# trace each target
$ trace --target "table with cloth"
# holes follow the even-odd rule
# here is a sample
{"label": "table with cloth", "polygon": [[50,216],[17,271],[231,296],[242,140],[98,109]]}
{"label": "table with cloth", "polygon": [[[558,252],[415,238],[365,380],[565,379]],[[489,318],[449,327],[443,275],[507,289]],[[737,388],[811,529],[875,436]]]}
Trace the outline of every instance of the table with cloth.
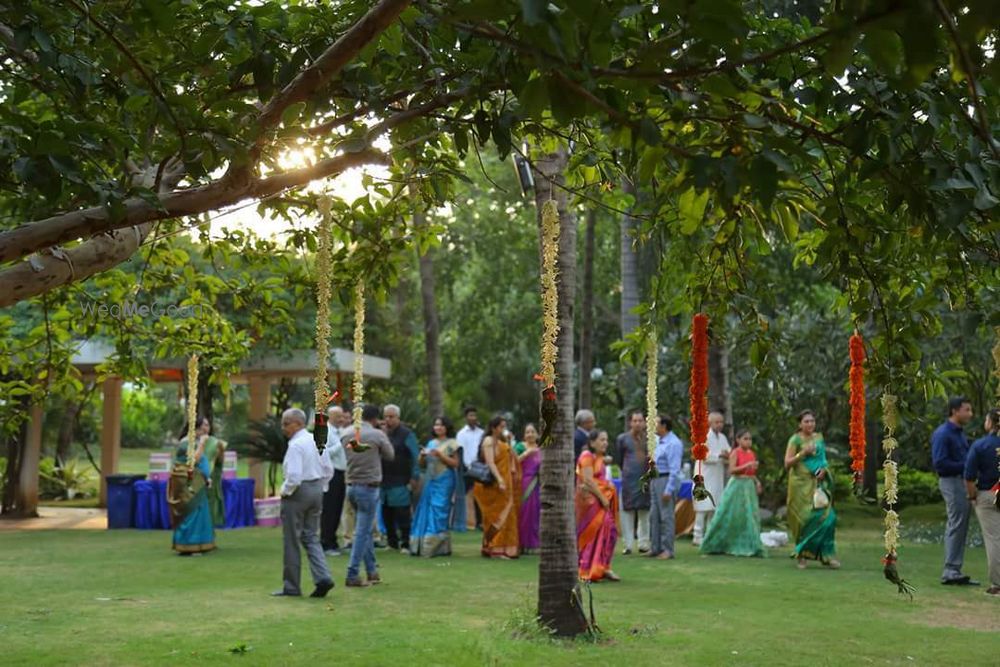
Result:
{"label": "table with cloth", "polygon": [[[693,482],[690,480],[684,480],[675,500],[675,536],[688,535],[693,529],[695,518],[692,495],[693,487]],[[620,494],[622,482],[620,478],[615,478],[612,480],[617,490]]]}
{"label": "table with cloth", "polygon": [[[141,480],[134,483],[135,500],[134,527],[140,529],[154,529],[171,530],[169,507],[166,494],[167,480]],[[230,479],[222,478],[222,487],[225,506],[225,522],[223,528],[227,529],[254,526],[255,520],[253,500],[254,496],[254,479]]]}

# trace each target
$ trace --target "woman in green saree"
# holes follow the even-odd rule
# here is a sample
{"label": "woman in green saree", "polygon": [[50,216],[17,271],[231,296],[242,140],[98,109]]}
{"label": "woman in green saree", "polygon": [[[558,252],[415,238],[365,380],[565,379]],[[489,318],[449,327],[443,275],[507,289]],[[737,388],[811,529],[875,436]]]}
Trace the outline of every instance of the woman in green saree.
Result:
{"label": "woman in green saree", "polygon": [[836,516],[832,503],[833,497],[832,476],[829,472],[823,435],[815,431],[816,423],[815,414],[810,410],[805,410],[798,415],[799,429],[789,440],[786,450],[784,463],[789,472],[788,494],[787,498],[788,524],[795,547],[793,557],[798,558],[797,567],[805,570],[807,559],[819,560],[825,565],[834,569],[839,568],[841,564],[835,558],[835,538]]}
{"label": "woman in green saree", "polygon": [[[173,532],[173,548],[179,555],[186,556],[204,553],[215,549],[213,520],[208,491],[213,484],[211,467],[205,453],[205,447],[208,440],[210,427],[207,419],[200,419],[195,435],[195,446],[192,454],[187,442],[181,444],[175,456],[167,489],[167,498],[170,509]],[[189,468],[188,461],[193,454],[195,464]]]}

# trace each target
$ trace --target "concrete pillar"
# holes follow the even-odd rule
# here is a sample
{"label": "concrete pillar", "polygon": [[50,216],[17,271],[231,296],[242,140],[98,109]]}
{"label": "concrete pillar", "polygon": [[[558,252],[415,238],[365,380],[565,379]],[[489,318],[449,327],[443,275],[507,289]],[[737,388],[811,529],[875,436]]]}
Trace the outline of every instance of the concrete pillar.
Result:
{"label": "concrete pillar", "polygon": [[100,483],[99,507],[107,507],[107,487],[105,476],[117,473],[121,442],[122,379],[118,377],[109,377],[104,381],[102,389],[103,397],[101,435],[100,433],[101,451],[101,469],[102,475]]}
{"label": "concrete pillar", "polygon": [[[249,376],[249,395],[250,401],[248,415],[251,420],[264,420],[268,415],[270,404],[270,386],[271,382],[268,376],[255,376]],[[248,462],[248,475],[255,480],[255,498],[265,498],[268,491],[266,487],[265,474],[266,463],[252,457]]]}
{"label": "concrete pillar", "polygon": [[40,402],[30,406],[29,421],[19,479],[19,493],[15,501],[19,516],[32,517],[37,516],[39,485],[39,466],[41,447],[42,426],[44,414],[43,406]]}

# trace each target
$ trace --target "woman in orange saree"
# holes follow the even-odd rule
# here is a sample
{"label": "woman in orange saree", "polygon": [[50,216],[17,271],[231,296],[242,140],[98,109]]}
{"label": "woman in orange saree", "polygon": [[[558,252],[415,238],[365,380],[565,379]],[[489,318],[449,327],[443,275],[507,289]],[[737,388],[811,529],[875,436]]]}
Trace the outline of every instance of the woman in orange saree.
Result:
{"label": "woman in orange saree", "polygon": [[480,446],[479,457],[489,466],[495,480],[489,484],[475,482],[474,495],[482,514],[483,536],[481,552],[484,557],[507,559],[517,558],[519,554],[518,511],[521,488],[520,468],[516,454],[505,439],[506,422],[499,414],[488,422],[487,433]]}
{"label": "woman in orange saree", "polygon": [[577,483],[575,501],[578,553],[578,570],[580,579],[587,581],[607,580],[614,582],[620,581],[620,577],[611,570],[611,563],[618,535],[618,499],[614,483],[608,478],[604,458],[608,445],[608,434],[604,431],[592,431],[588,437],[588,447],[580,455],[576,466]]}

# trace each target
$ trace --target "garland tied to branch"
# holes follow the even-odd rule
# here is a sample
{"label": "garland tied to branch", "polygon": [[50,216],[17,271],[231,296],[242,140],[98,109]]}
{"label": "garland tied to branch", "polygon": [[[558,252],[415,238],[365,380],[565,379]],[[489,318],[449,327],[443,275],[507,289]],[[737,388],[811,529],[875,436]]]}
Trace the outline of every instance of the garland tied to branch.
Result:
{"label": "garland tied to branch", "polygon": [[329,354],[332,244],[331,233],[331,202],[328,196],[318,198],[317,205],[321,216],[317,232],[318,238],[318,246],[316,262],[317,284],[317,305],[315,341],[316,345],[317,366],[314,384],[314,442],[321,453],[324,449],[327,441],[328,429],[326,406],[329,400],[327,369]]}
{"label": "garland tied to branch", "polygon": [[715,502],[710,492],[706,489],[702,472],[702,462],[708,458],[709,450],[707,445],[708,423],[708,401],[707,397],[708,387],[708,316],[703,313],[698,313],[693,316],[692,327],[692,364],[689,388],[690,411],[691,415],[690,425],[692,444],[692,457],[696,463],[696,473],[693,478],[694,486],[691,494],[695,500],[710,500],[714,506]]}
{"label": "garland tied to branch", "polygon": [[849,340],[850,368],[849,376],[850,392],[850,418],[849,437],[851,461],[851,469],[853,473],[853,480],[856,492],[860,491],[865,466],[866,446],[865,420],[866,404],[864,377],[864,365],[866,356],[863,338],[856,330]]}
{"label": "garland tied to branch", "polygon": [[353,396],[354,406],[352,411],[354,432],[354,438],[347,446],[354,451],[361,452],[368,450],[369,446],[361,442],[362,408],[364,386],[363,381],[364,332],[365,314],[365,285],[360,275],[355,285],[355,301],[354,356]]}
{"label": "garland tied to branch", "polygon": [[882,560],[884,568],[883,572],[886,579],[896,585],[899,593],[907,595],[912,600],[915,589],[911,584],[901,577],[896,566],[898,558],[897,552],[899,541],[899,517],[895,509],[898,498],[898,467],[893,457],[893,453],[898,446],[898,442],[893,435],[899,425],[898,400],[895,395],[884,393],[881,398],[885,436],[882,443],[885,459],[883,466],[884,476],[884,499],[888,507],[884,522],[885,527],[884,540],[886,553]]}
{"label": "garland tied to branch", "polygon": [[651,330],[646,342],[647,362],[647,385],[646,389],[647,405],[647,426],[646,431],[647,441],[646,445],[648,458],[646,470],[640,479],[641,489],[646,492],[652,480],[656,475],[656,469],[653,454],[657,445],[657,436],[655,430],[656,421],[658,417],[658,397],[657,393],[658,359],[658,347],[655,330]]}
{"label": "garland tied to branch", "polygon": [[189,358],[187,366],[188,378],[187,418],[188,424],[186,457],[189,477],[191,476],[194,466],[194,461],[196,450],[195,432],[196,434],[198,382],[199,369],[198,364],[199,356],[193,353]]}
{"label": "garland tied to branch", "polygon": [[557,203],[551,199],[543,204],[541,212],[541,269],[540,274],[542,310],[541,363],[539,373],[534,377],[544,385],[541,392],[540,409],[541,432],[538,445],[543,448],[551,443],[553,430],[559,414],[555,383],[556,379],[555,367],[558,357],[557,339],[560,328],[558,318],[558,291],[557,287],[560,226]]}

